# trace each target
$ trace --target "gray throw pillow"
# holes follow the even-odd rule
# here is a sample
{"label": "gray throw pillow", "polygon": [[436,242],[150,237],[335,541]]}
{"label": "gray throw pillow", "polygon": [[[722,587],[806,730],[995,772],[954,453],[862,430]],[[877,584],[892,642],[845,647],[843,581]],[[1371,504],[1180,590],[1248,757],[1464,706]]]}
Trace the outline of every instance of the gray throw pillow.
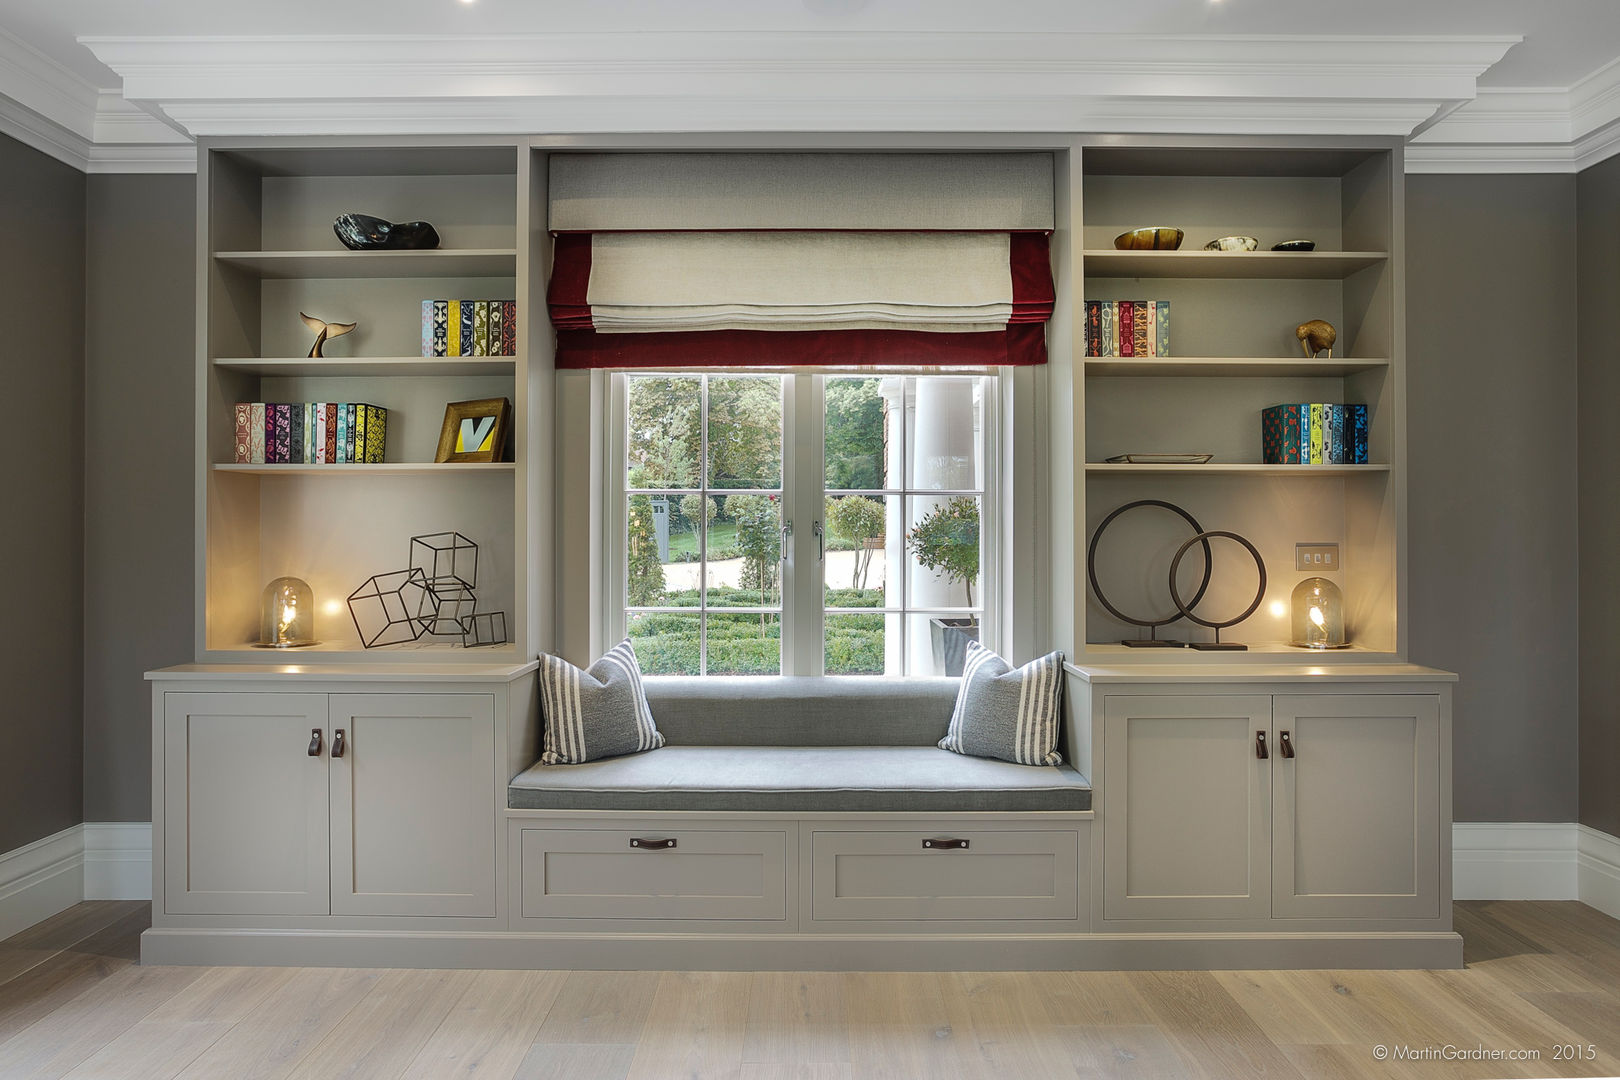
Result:
{"label": "gray throw pillow", "polygon": [[663,747],[665,739],[656,729],[646,698],[632,643],[627,638],[584,671],[560,657],[540,654],[538,674],[544,729],[542,765],[575,764]]}
{"label": "gray throw pillow", "polygon": [[939,744],[940,748],[970,756],[999,759],[1024,765],[1056,765],[1063,761],[1056,747],[1061,728],[1062,654],[1056,651],[1016,669],[994,652],[975,641],[968,645],[960,687],[947,735]]}

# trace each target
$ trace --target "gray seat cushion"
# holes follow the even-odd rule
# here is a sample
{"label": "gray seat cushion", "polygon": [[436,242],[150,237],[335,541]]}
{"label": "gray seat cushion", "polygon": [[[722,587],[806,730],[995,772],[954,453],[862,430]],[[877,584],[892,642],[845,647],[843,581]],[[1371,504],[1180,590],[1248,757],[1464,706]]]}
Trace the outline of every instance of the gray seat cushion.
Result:
{"label": "gray seat cushion", "polygon": [[960,682],[952,678],[709,676],[705,677],[646,677],[643,685],[656,726],[670,745],[718,746],[722,745],[794,747],[935,745],[946,735]]}
{"label": "gray seat cushion", "polygon": [[575,765],[535,765],[511,780],[508,805],[516,809],[564,809],[823,812],[827,811],[882,812],[1067,811],[1091,809],[1091,792],[1087,780],[1070,766],[1026,766],[959,755],[931,746],[867,746],[811,747],[669,745],[657,751]]}

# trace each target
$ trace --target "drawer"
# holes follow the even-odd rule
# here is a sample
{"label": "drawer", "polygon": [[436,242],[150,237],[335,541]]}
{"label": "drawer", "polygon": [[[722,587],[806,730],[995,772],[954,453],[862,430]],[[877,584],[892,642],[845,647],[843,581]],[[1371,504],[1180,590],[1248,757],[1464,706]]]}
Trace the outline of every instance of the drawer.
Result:
{"label": "drawer", "polygon": [[[1080,910],[1080,836],[1077,830],[980,831],[948,829],[932,831],[813,831],[810,840],[812,921],[1076,920]],[[967,842],[965,847],[934,846],[945,838]]]}
{"label": "drawer", "polygon": [[[519,839],[520,917],[525,918],[656,920],[783,920],[787,918],[787,831],[723,831],[637,828],[632,830],[523,828]],[[668,847],[639,846],[631,841],[674,842]]]}

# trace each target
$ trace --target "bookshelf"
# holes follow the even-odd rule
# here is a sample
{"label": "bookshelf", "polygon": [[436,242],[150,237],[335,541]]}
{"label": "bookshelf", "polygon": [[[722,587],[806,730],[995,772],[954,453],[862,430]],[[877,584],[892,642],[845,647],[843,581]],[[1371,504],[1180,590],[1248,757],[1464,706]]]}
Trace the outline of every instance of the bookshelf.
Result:
{"label": "bookshelf", "polygon": [[[1171,357],[1085,358],[1083,310],[1077,310],[1074,330],[1076,431],[1075,628],[1078,662],[1243,664],[1247,661],[1321,663],[1325,655],[1289,647],[1289,595],[1306,573],[1294,570],[1295,543],[1338,542],[1342,566],[1327,575],[1344,589],[1352,648],[1328,656],[1333,663],[1404,660],[1405,482],[1403,400],[1401,161],[1395,146],[1303,145],[1299,141],[1257,140],[1249,147],[1143,137],[1080,147],[1075,262],[1080,266],[1078,307],[1086,300],[1155,299],[1171,302]],[[1140,499],[1162,499],[1186,508],[1206,530],[1235,530],[1255,543],[1267,565],[1268,583],[1260,610],[1222,637],[1251,645],[1247,654],[1125,649],[1120,640],[1140,636],[1097,604],[1086,582],[1086,546],[1102,518],[1120,505]],[[1370,413],[1368,465],[1269,465],[1262,462],[1260,413],[1269,405],[1305,401],[1366,404]],[[1111,600],[1124,611],[1166,615],[1174,611],[1162,576],[1189,530],[1166,514],[1150,510],[1117,519],[1098,549],[1098,574]],[[1234,544],[1215,543],[1211,589],[1198,611],[1222,619],[1244,610],[1257,588],[1252,559]],[[1187,235],[1177,251],[1116,251],[1113,237],[1148,224],[1181,227]],[[1293,328],[1308,319],[1326,319],[1339,331],[1332,357],[1304,358]],[[1107,458],[1129,452],[1212,452],[1215,458],[1204,465],[1108,463]],[[1228,234],[1258,237],[1256,252],[1204,252],[1205,242]],[[1211,631],[1181,621],[1162,633],[1186,640],[1210,640]],[[1196,590],[1203,561],[1189,556],[1182,567],[1184,596]],[[1270,245],[1295,238],[1316,241],[1312,252],[1271,252]]]}
{"label": "bookshelf", "polygon": [[[543,246],[531,242],[532,213],[543,201],[544,171],[536,175],[526,139],[444,140],[204,139],[199,154],[197,548],[197,659],[203,663],[295,662],[298,655],[318,655],[322,663],[503,663],[530,656],[549,639],[550,542],[540,508],[550,495],[551,335],[533,333],[545,269],[530,262]],[[409,566],[410,536],[456,530],[480,544],[478,610],[505,611],[511,643],[468,650],[447,638],[365,650],[349,615],[346,597],[372,575]],[[239,401],[356,401],[389,409],[385,462],[377,465],[238,464],[233,461],[233,404]],[[421,357],[421,301],[439,298],[517,300],[517,356]],[[441,464],[433,462],[447,402],[491,397],[514,402],[509,460],[490,464]],[[256,649],[258,597],[265,583],[281,574],[302,577],[315,589],[320,647],[292,652]],[[331,231],[334,217],[352,211],[435,224],[442,246],[430,251],[349,252]],[[332,321],[360,323],[353,333],[327,342],[325,359],[306,356],[313,337],[298,317],[300,311]]]}

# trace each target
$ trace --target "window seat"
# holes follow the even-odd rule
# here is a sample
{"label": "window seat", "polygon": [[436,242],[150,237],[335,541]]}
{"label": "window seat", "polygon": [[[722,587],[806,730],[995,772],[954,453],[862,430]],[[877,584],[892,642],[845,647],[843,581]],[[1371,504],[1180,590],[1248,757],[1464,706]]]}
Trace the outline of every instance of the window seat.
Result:
{"label": "window seat", "polygon": [[1085,811],[1091,808],[1090,782],[1071,766],[1027,766],[954,754],[934,745],[946,733],[956,694],[956,679],[710,677],[708,679],[645,679],[647,699],[667,746],[653,751],[576,765],[534,765],[509,782],[509,806],[514,809],[871,812]]}

